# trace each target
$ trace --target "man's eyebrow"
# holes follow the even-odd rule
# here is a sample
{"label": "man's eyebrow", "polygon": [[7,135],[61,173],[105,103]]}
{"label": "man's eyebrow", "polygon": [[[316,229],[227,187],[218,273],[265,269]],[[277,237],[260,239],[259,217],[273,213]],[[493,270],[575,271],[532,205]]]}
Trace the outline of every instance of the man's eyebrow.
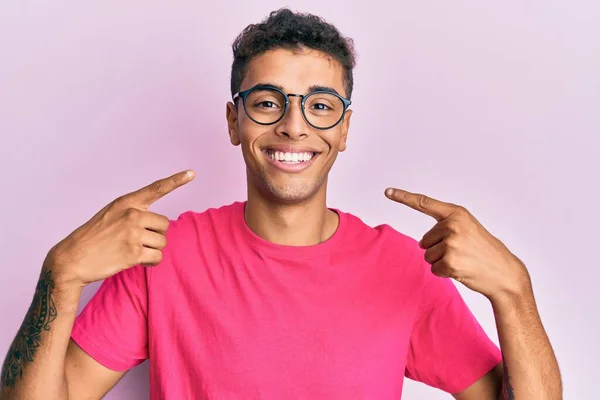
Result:
{"label": "man's eyebrow", "polygon": [[340,95],[338,91],[332,87],[317,85],[313,85],[309,88],[309,92],[316,91],[325,91],[332,92],[336,94]]}
{"label": "man's eyebrow", "polygon": [[253,86],[253,87],[262,86],[273,87],[283,91],[283,86],[271,83],[265,82],[260,82]]}
{"label": "man's eyebrow", "polygon": [[[313,85],[309,87],[308,92],[319,91],[325,91],[332,92],[336,94],[341,95],[340,94],[337,90],[332,87],[319,85]],[[262,86],[273,87],[285,92],[283,86],[276,84],[266,82],[262,82],[254,86]]]}

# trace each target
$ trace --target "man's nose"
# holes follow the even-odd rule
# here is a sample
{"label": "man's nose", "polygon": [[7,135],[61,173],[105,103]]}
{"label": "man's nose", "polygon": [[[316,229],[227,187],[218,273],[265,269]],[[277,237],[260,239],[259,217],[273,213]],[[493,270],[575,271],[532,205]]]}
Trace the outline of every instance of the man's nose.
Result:
{"label": "man's nose", "polygon": [[298,140],[307,136],[310,129],[302,114],[301,105],[301,98],[296,98],[292,97],[289,104],[286,112],[282,119],[278,124],[276,132],[281,135],[294,140]]}

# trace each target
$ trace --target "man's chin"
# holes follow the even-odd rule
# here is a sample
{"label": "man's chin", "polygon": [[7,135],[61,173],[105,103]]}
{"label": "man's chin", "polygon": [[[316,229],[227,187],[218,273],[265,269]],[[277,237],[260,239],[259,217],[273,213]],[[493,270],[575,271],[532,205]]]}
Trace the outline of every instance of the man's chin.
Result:
{"label": "man's chin", "polygon": [[266,190],[271,200],[278,203],[287,204],[297,204],[308,201],[314,197],[318,192],[320,188],[316,185],[287,185],[283,186],[273,185],[267,185]]}
{"label": "man's chin", "polygon": [[298,204],[309,200],[314,197],[314,193],[310,192],[299,191],[281,190],[274,190],[270,192],[270,197],[276,202],[284,204]]}
{"label": "man's chin", "polygon": [[247,183],[255,185],[254,189],[249,192],[255,191],[270,202],[285,204],[296,204],[308,201],[312,199],[322,191],[326,189],[326,178],[313,180],[303,179],[298,176],[293,177],[289,176],[283,177],[279,176],[275,177],[271,177],[266,174],[259,174],[253,179],[251,178]]}

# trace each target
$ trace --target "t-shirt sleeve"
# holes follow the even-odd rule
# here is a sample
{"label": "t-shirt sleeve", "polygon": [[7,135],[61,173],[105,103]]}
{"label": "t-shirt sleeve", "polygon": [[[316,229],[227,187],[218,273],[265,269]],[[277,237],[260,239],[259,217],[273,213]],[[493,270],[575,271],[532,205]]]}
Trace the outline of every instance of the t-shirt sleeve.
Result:
{"label": "t-shirt sleeve", "polygon": [[453,394],[461,392],[482,377],[502,360],[501,352],[488,336],[473,315],[450,279],[437,277],[431,273],[429,264],[424,262],[425,275],[423,289],[414,326],[411,335],[406,367],[406,377]]}
{"label": "t-shirt sleeve", "polygon": [[106,279],[75,321],[71,337],[85,352],[101,364],[110,369],[118,371],[125,371],[141,363],[148,358],[147,311],[147,293],[146,268],[141,266],[135,266]]}

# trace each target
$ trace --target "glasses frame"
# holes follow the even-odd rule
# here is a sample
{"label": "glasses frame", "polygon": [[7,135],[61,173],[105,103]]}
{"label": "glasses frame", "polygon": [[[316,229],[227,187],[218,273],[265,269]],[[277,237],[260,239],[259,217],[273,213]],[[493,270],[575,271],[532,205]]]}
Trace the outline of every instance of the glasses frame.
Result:
{"label": "glasses frame", "polygon": [[[300,104],[302,116],[307,124],[317,130],[326,130],[331,129],[339,124],[343,119],[352,101],[331,90],[320,90],[312,91],[304,95],[300,94],[286,93],[279,88],[271,85],[257,85],[249,89],[235,93],[232,98],[234,103],[236,102],[237,98],[241,98],[243,103],[243,107],[246,114],[252,121],[260,125],[266,126],[275,124],[282,120],[287,113],[290,103],[290,97],[297,97],[301,99],[301,104]],[[281,94],[285,100],[285,104],[283,112],[279,118],[273,122],[267,123],[257,121],[248,113],[246,105],[246,99],[251,92],[256,90],[274,90]],[[332,95],[340,99],[343,104],[343,111],[339,119],[333,124],[327,127],[320,127],[316,126],[309,121],[305,113],[305,107],[306,99],[311,96],[319,93],[324,93]]]}

